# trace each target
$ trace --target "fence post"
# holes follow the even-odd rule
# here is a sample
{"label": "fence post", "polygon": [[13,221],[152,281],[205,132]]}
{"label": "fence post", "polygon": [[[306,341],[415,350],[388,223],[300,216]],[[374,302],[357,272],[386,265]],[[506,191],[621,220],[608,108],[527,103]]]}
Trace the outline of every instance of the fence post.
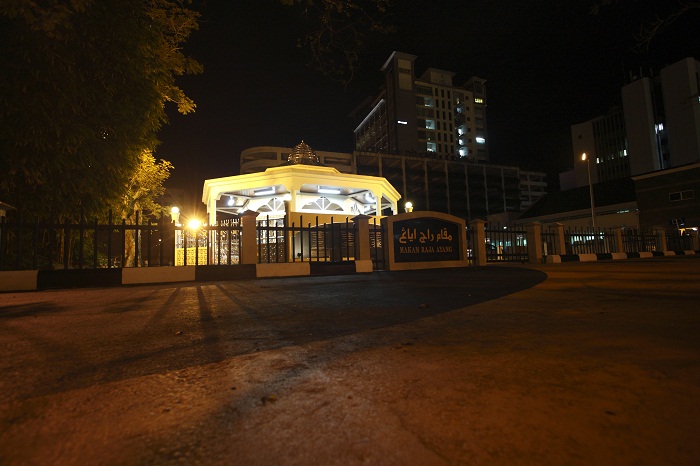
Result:
{"label": "fence post", "polygon": [[556,250],[556,254],[563,255],[567,254],[565,236],[564,225],[560,223],[556,223],[556,244],[555,246]]}
{"label": "fence post", "polygon": [[533,222],[526,225],[527,245],[528,257],[531,264],[541,263],[543,258],[542,249],[542,225],[538,222]]}
{"label": "fence post", "polygon": [[615,244],[616,250],[613,252],[622,253],[627,252],[624,250],[623,237],[623,230],[620,226],[614,230],[615,238]]}
{"label": "fence post", "polygon": [[476,219],[469,222],[472,235],[472,245],[474,249],[473,254],[474,265],[481,266],[486,265],[485,226],[486,222],[480,219]]}
{"label": "fence post", "polygon": [[354,253],[355,255],[355,260],[371,260],[369,229],[369,221],[370,217],[362,214],[353,217],[352,221],[355,225],[355,237],[354,241],[355,249]]}
{"label": "fence post", "polygon": [[667,246],[666,231],[664,228],[659,228],[661,229],[657,230],[659,251],[665,251],[667,250]]}
{"label": "fence post", "polygon": [[689,231],[692,242],[691,246],[693,251],[700,251],[700,241],[698,231],[694,230],[687,230],[685,231]]}
{"label": "fence post", "polygon": [[240,215],[241,235],[241,243],[239,246],[240,264],[257,264],[256,235],[256,219],[258,214],[257,212],[249,210]]}

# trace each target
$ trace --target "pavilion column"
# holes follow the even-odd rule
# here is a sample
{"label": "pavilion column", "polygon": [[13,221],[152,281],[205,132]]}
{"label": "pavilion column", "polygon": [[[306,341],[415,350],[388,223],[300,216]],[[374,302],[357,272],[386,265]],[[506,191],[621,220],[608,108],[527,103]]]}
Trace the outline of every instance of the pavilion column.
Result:
{"label": "pavilion column", "polygon": [[207,208],[208,212],[208,221],[209,225],[215,225],[217,220],[216,219],[216,206],[217,198],[221,193],[213,193],[208,200],[208,204]]}

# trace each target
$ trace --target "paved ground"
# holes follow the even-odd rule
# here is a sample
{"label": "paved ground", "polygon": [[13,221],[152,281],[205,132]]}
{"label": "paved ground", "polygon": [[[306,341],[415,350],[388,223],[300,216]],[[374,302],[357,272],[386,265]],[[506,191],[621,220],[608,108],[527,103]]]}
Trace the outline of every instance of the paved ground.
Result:
{"label": "paved ground", "polygon": [[688,465],[700,463],[700,256],[627,261],[476,268],[326,277],[315,277],[0,294],[0,464],[38,464],[409,465],[578,465]]}

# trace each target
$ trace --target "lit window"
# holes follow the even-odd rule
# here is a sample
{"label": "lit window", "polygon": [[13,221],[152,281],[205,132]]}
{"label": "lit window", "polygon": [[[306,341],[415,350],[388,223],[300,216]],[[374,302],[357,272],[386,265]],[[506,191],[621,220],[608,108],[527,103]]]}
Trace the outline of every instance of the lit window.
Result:
{"label": "lit window", "polygon": [[426,120],[425,123],[425,128],[428,129],[435,129],[435,124],[434,120]]}
{"label": "lit window", "polygon": [[436,152],[436,144],[433,142],[427,142],[427,151],[430,152]]}
{"label": "lit window", "polygon": [[407,125],[407,121],[400,120],[396,121],[399,123],[397,124],[406,125]]}
{"label": "lit window", "polygon": [[476,103],[483,104],[483,99],[479,98],[475,98],[474,101]]}
{"label": "lit window", "polygon": [[476,137],[476,142],[479,144],[484,144],[485,142],[485,138],[481,137]]}

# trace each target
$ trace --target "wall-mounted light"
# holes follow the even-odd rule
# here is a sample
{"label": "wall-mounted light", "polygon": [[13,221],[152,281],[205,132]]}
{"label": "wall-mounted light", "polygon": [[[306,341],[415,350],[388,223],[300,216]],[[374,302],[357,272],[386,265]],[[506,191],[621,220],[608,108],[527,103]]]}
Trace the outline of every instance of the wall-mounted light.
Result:
{"label": "wall-mounted light", "polygon": [[405,203],[405,209],[406,213],[411,213],[413,210],[413,205],[411,201]]}
{"label": "wall-mounted light", "polygon": [[323,194],[340,194],[340,190],[336,189],[326,188],[321,188],[319,186],[318,190],[318,193]]}
{"label": "wall-mounted light", "polygon": [[228,207],[229,206],[233,206],[234,205],[234,201],[233,196],[229,196],[229,198],[227,202]]}

